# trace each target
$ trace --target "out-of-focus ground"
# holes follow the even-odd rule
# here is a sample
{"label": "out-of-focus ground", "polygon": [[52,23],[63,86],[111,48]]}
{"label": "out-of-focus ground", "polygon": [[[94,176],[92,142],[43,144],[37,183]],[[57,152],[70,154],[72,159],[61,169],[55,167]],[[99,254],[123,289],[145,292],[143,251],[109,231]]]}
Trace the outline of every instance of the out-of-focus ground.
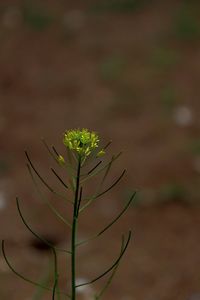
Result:
{"label": "out-of-focus ground", "polygon": [[[110,182],[125,168],[129,171],[120,186],[92,205],[87,214],[82,215],[79,239],[88,237],[103,227],[119,212],[134,189],[140,190],[134,204],[118,223],[98,241],[94,241],[79,249],[79,280],[87,280],[97,275],[114,260],[120,249],[121,234],[131,227],[133,231],[133,239],[112,284],[103,299],[116,300],[200,300],[200,209],[199,205],[200,189],[199,185],[200,163],[200,83],[200,5],[199,1],[141,1],[137,0],[61,1],[1,1],[0,7],[0,212],[0,238],[6,240],[6,252],[11,262],[19,272],[37,281],[45,277],[49,259],[47,252],[38,249],[34,239],[22,224],[16,209],[15,196],[19,195],[23,212],[32,227],[61,247],[69,246],[69,232],[52,214],[35,193],[27,171],[24,150],[28,150],[41,173],[59,190],[61,186],[54,179],[50,170],[52,162],[39,138],[45,137],[49,144],[54,144],[63,154],[62,137],[66,128],[84,127],[98,131],[103,140],[103,144],[112,138],[113,142],[108,152],[108,157],[122,150],[123,154],[112,170]],[[15,276],[8,268],[1,255],[0,262],[0,300],[17,300],[40,299],[33,287]],[[99,289],[104,282],[100,282],[90,288],[80,290],[80,296],[89,300],[89,293]],[[46,193],[62,214],[68,213],[62,201]],[[59,257],[61,274],[67,264],[66,255],[62,253]],[[60,286],[65,287],[66,273],[60,277]],[[46,293],[43,299],[51,299],[51,295]]]}

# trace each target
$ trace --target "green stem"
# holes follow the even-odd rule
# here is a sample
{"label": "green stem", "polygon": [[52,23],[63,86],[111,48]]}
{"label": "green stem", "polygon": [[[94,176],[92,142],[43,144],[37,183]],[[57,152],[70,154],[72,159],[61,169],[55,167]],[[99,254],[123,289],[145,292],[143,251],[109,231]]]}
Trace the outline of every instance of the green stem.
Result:
{"label": "green stem", "polygon": [[72,227],[71,246],[71,289],[71,298],[72,300],[76,300],[76,232],[77,226],[78,212],[77,212],[79,196],[80,174],[81,164],[81,157],[79,157],[78,162],[77,172],[76,181],[75,196],[74,200],[73,219]]}
{"label": "green stem", "polygon": [[56,299],[55,298],[55,294],[57,294],[58,298],[58,300],[60,300],[60,293],[58,285],[58,276],[59,278],[58,270],[57,255],[55,248],[52,248],[53,253],[54,257],[54,282],[53,293],[52,300]]}

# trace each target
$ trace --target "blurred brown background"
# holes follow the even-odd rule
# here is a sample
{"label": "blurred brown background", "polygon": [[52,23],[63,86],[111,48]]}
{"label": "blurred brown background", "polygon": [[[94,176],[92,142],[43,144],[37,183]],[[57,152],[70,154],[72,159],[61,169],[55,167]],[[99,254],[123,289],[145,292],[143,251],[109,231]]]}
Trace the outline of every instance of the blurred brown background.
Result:
{"label": "blurred brown background", "polygon": [[[22,224],[16,209],[15,196],[20,195],[23,213],[33,228],[59,245],[68,245],[68,232],[39,199],[31,182],[26,168],[24,150],[28,149],[36,165],[44,176],[59,190],[60,184],[54,180],[49,168],[53,163],[39,138],[45,137],[49,144],[53,144],[63,153],[62,139],[65,129],[85,127],[98,132],[105,144],[111,138],[113,142],[107,156],[122,150],[123,154],[113,169],[110,182],[125,168],[129,169],[126,177],[121,184],[103,199],[99,199],[89,210],[90,216],[83,217],[80,232],[80,238],[90,237],[120,211],[134,189],[140,190],[134,204],[120,222],[99,241],[83,246],[78,254],[80,260],[78,280],[84,280],[97,275],[114,260],[120,248],[120,234],[127,231],[130,226],[133,230],[133,239],[112,285],[103,298],[119,300],[200,300],[200,242],[199,185],[200,163],[200,104],[199,100],[200,92],[199,82],[200,74],[200,1],[179,1],[138,0],[32,1],[0,1],[0,216],[0,238],[5,239],[8,257],[19,272],[37,281],[48,275],[48,251],[42,250]],[[40,300],[40,291],[18,278],[9,270],[1,255],[0,260],[0,300]],[[103,282],[99,282],[90,288],[80,290],[80,298],[90,300],[90,293],[98,290]],[[48,193],[48,196],[63,214],[66,208]],[[60,254],[60,267],[65,266],[66,256]],[[65,287],[65,273],[60,278],[60,286]],[[42,299],[50,299],[52,295],[45,293]]]}

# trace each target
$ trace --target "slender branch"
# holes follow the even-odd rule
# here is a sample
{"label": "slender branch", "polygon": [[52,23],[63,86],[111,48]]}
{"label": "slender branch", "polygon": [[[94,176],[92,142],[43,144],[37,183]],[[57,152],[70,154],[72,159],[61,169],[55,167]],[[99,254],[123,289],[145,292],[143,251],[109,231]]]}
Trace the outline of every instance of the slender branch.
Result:
{"label": "slender branch", "polygon": [[25,153],[25,154],[29,163],[29,164],[26,165],[29,165],[30,164],[30,166],[33,170],[37,176],[47,189],[51,192],[57,196],[61,198],[64,198],[66,201],[66,198],[62,195],[55,191],[43,178],[37,170],[33,164],[26,150]]}
{"label": "slender branch", "polygon": [[107,225],[104,229],[99,232],[98,236],[100,236],[102,234],[108,229],[117,221],[118,221],[119,218],[123,215],[130,205],[134,198],[136,194],[136,192],[134,192],[130,199],[127,203],[125,207],[124,208],[114,220]]}
{"label": "slender branch", "polygon": [[82,192],[83,188],[81,186],[80,191],[78,202],[77,207],[76,217],[78,218],[79,210],[82,198]]}
{"label": "slender branch", "polygon": [[50,247],[50,248],[55,249],[62,252],[67,252],[65,253],[71,254],[71,252],[67,250],[55,247],[48,241],[44,238],[34,231],[33,230],[28,224],[25,219],[22,213],[19,202],[19,198],[17,196],[16,198],[16,202],[18,211],[21,219],[23,223],[30,232],[37,238]]}
{"label": "slender branch", "polygon": [[119,261],[117,265],[116,263],[116,265],[113,269],[112,272],[105,285],[98,295],[96,295],[94,299],[97,300],[99,300],[105,292],[108,287],[109,287],[116,272],[119,266]]}
{"label": "slender branch", "polygon": [[[44,289],[48,291],[53,291],[52,288],[48,287],[45,286],[34,281],[29,279],[22,275],[13,268],[9,261],[5,252],[5,242],[6,241],[2,240],[2,253],[5,260],[5,261],[10,269],[11,269],[13,273],[25,281],[30,283],[34,285]],[[70,295],[66,294],[66,293],[61,291],[61,294],[67,296],[70,300]]]}
{"label": "slender branch", "polygon": [[[82,183],[88,180],[94,176],[95,176],[100,173],[104,170],[111,164],[116,160],[119,158],[122,153],[121,151],[120,153],[119,153],[115,156],[112,157],[110,161],[101,168],[97,170],[95,170],[97,171],[89,174],[91,175],[89,175],[85,178],[81,180],[81,184]],[[87,175],[86,173],[85,175]]]}
{"label": "slender branch", "polygon": [[42,141],[45,147],[49,153],[56,162],[58,165],[58,161],[54,154],[52,152],[50,148],[46,142],[44,138],[42,138]]}
{"label": "slender branch", "polygon": [[76,184],[74,201],[73,220],[72,228],[71,243],[71,254],[72,252],[71,259],[71,286],[72,300],[76,300],[76,238],[77,218],[78,218],[77,211],[79,199],[79,190],[80,180],[81,160],[81,156],[79,156],[77,169]]}
{"label": "slender branch", "polygon": [[122,173],[112,185],[102,192],[98,194],[96,198],[97,198],[108,192],[110,190],[116,185],[117,185],[117,184],[123,177],[126,171],[125,169]]}
{"label": "slender branch", "polygon": [[[40,278],[41,278],[39,282],[40,283],[44,285],[47,285],[50,281],[51,277],[50,276],[52,267],[51,269],[51,265],[52,266],[51,260],[49,257],[48,260],[49,262],[47,267],[46,267],[44,272]],[[36,287],[34,294],[31,300],[38,300],[42,299],[43,294],[44,296],[45,291],[46,290],[40,287]]]}
{"label": "slender branch", "polygon": [[[51,150],[50,148],[46,142],[44,138],[42,138],[42,141],[45,147],[49,153],[58,165],[60,166],[59,161],[58,163],[58,158],[59,154],[55,147],[54,146],[50,147],[53,149]],[[73,171],[73,168],[70,163],[65,165],[70,169],[70,170],[72,169]],[[53,152],[51,151],[53,150]],[[72,172],[71,173],[72,175]]]}
{"label": "slender branch", "polygon": [[105,150],[111,145],[112,141],[110,140],[103,148],[103,150]]}
{"label": "slender branch", "polygon": [[82,241],[76,244],[77,247],[86,243],[100,236],[107,230],[115,223],[118,221],[121,216],[125,213],[132,202],[137,192],[134,192],[127,203],[119,214],[104,228],[97,234],[88,239],[84,241]]}
{"label": "slender branch", "polygon": [[88,175],[90,175],[102,162],[103,161],[99,161],[87,174]]}
{"label": "slender branch", "polygon": [[117,178],[113,184],[105,190],[97,194],[92,197],[81,207],[80,212],[84,210],[85,208],[89,206],[92,201],[95,200],[101,196],[106,193],[110,190],[121,180],[124,175],[126,171],[127,170],[124,170],[121,175]]}
{"label": "slender branch", "polygon": [[[75,192],[75,185],[74,181],[75,177],[75,170],[73,166],[72,157],[74,158],[74,157],[68,148],[66,148],[67,153],[68,163],[65,164],[66,168],[69,173],[70,177],[69,175],[69,184],[72,191]],[[76,159],[75,161],[77,162]]]}
{"label": "slender branch", "polygon": [[[95,295],[95,300],[99,300],[105,292],[110,285],[117,270],[119,266],[120,262],[120,260],[113,269],[112,272],[107,281],[105,284],[105,285],[99,293],[98,295]],[[122,253],[124,246],[124,237],[122,240],[121,249],[121,253]]]}
{"label": "slender branch", "polygon": [[105,181],[111,168],[113,164],[114,158],[114,156],[112,156],[112,158],[106,169],[105,173],[102,179],[100,185],[100,189],[103,185],[103,184]]}
{"label": "slender branch", "polygon": [[[93,152],[90,154],[90,159],[96,159],[100,157],[98,157],[99,149],[95,149],[97,150]],[[110,145],[112,142],[113,141],[109,141],[103,148],[100,149],[104,151],[105,151]]]}
{"label": "slender branch", "polygon": [[56,217],[71,228],[71,224],[65,219],[60,215],[60,214],[49,201],[44,198],[43,194],[40,190],[34,177],[31,170],[30,166],[27,163],[27,167],[32,180],[36,190],[37,190],[38,194],[42,201],[44,201],[56,216]]}
{"label": "slender branch", "polygon": [[[78,287],[86,285],[91,284],[103,277],[107,274],[118,264],[125,252],[127,248],[131,238],[131,231],[129,231],[129,233],[127,241],[123,249],[123,251],[120,251],[120,255],[119,256],[116,260],[112,265],[111,267],[110,267],[104,272],[100,275],[94,279],[90,281],[77,285],[76,287]],[[122,238],[122,243],[123,241],[123,236]]]}
{"label": "slender branch", "polygon": [[57,178],[62,184],[67,190],[68,188],[68,187],[61,178],[52,167],[51,170]]}
{"label": "slender branch", "polygon": [[36,169],[33,164],[26,150],[25,153],[25,154],[29,163],[31,167],[39,178],[44,185],[52,192],[54,192],[54,191],[51,187],[51,186],[46,183],[46,182]]}
{"label": "slender branch", "polygon": [[55,250],[55,248],[52,248],[53,253],[54,257],[54,284],[53,289],[52,300],[56,299],[55,298],[55,293],[57,292],[58,297],[60,298],[60,292],[58,286],[58,276],[59,278],[58,269],[57,258],[57,254]]}
{"label": "slender branch", "polygon": [[[102,179],[98,185],[97,189],[95,193],[92,197],[87,198],[84,200],[88,200],[87,201],[83,207],[81,208],[80,212],[86,208],[86,207],[90,205],[91,202],[97,198],[98,198],[98,194],[99,194],[104,182],[106,179],[113,163],[122,153],[121,151],[119,154],[115,156],[113,155],[111,159],[108,164],[107,164],[102,168],[99,170],[99,173],[103,170],[105,169],[105,173]],[[95,174],[93,175],[94,177],[95,175]],[[97,174],[98,172],[95,173]]]}
{"label": "slender branch", "polygon": [[55,300],[55,296],[57,284],[58,279],[56,278],[54,282],[53,290],[52,299],[53,300]]}
{"label": "slender branch", "polygon": [[55,152],[56,156],[59,156],[59,154],[55,147],[53,145],[52,147],[53,151]]}

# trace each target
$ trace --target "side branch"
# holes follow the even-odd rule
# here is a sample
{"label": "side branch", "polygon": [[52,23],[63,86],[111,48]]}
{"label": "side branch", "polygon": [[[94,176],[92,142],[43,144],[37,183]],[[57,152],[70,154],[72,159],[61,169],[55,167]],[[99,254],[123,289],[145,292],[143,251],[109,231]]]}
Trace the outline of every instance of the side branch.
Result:
{"label": "side branch", "polygon": [[52,192],[54,192],[54,191],[51,187],[51,186],[47,184],[47,183],[39,173],[36,169],[31,160],[26,150],[25,153],[25,154],[29,163],[31,167],[34,171],[43,184]]}
{"label": "side branch", "polygon": [[57,178],[62,184],[67,190],[68,188],[68,187],[61,178],[52,167],[51,170]]}
{"label": "side branch", "polygon": [[126,171],[125,169],[122,173],[116,180],[112,185],[105,190],[95,195],[90,198],[89,199],[85,204],[81,207],[80,212],[84,210],[85,208],[89,206],[92,201],[95,200],[101,196],[106,193],[114,187],[123,177]]}
{"label": "side branch", "polygon": [[49,201],[44,198],[43,194],[40,190],[34,177],[31,170],[30,166],[27,163],[27,167],[29,172],[34,185],[36,190],[38,193],[38,194],[42,201],[44,201],[55,215],[56,215],[56,217],[71,228],[71,224],[62,216],[60,214],[50,202],[51,201]]}
{"label": "side branch", "polygon": [[[9,261],[5,252],[5,242],[6,241],[2,240],[2,253],[6,263],[13,273],[25,281],[30,283],[34,285],[44,289],[48,291],[53,291],[53,289],[49,287],[47,287],[34,281],[29,279],[22,275],[14,269],[10,262]],[[69,295],[64,292],[62,292],[60,293],[66,296],[70,299],[70,295]]]}
{"label": "side branch", "polygon": [[[116,260],[112,265],[112,266],[107,269],[107,270],[100,275],[94,279],[90,281],[77,285],[76,288],[87,285],[91,284],[95,282],[106,275],[107,274],[114,268],[115,268],[116,264],[117,266],[123,256],[129,244],[131,237],[131,232],[130,230],[128,236],[127,241],[122,251],[120,251],[120,255],[119,256]],[[124,242],[124,237],[122,237],[122,245]]]}
{"label": "side branch", "polygon": [[119,220],[119,219],[126,211],[132,202],[137,192],[134,192],[132,196],[131,196],[129,200],[122,210],[110,223],[97,234],[86,240],[81,242],[77,243],[77,247],[86,243],[100,236],[107,230],[115,223]]}
{"label": "side branch", "polygon": [[34,231],[33,230],[28,224],[25,219],[22,213],[19,202],[19,198],[17,196],[16,198],[16,202],[18,211],[21,219],[23,223],[26,227],[36,238],[40,240],[52,249],[53,249],[57,250],[61,252],[65,252],[69,254],[71,254],[71,252],[67,250],[55,247],[48,241],[44,238]]}

